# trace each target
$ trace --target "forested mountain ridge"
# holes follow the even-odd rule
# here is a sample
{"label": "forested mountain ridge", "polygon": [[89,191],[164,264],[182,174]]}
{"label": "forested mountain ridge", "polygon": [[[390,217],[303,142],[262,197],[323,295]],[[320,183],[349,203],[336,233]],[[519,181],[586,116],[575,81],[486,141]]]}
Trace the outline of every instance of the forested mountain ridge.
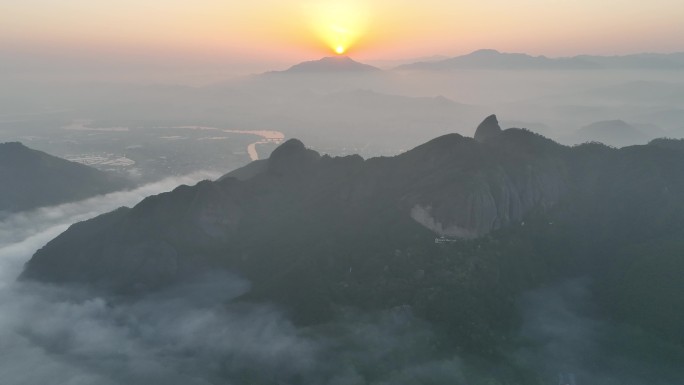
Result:
{"label": "forested mountain ridge", "polygon": [[274,151],[270,159],[246,171],[227,176],[145,199],[132,209],[124,208],[73,226],[36,253],[26,267],[22,278],[65,284],[84,284],[109,293],[135,295],[175,284],[206,270],[227,269],[249,278],[253,289],[242,299],[280,303],[299,324],[316,324],[330,319],[339,307],[378,309],[409,305],[418,316],[441,328],[447,345],[486,356],[498,356],[518,323],[516,298],[522,291],[572,276],[594,277],[593,292],[608,314],[684,344],[684,335],[680,329],[684,308],[682,293],[684,218],[684,152],[663,140],[647,145],[617,149],[593,143],[568,148],[524,129],[500,129],[494,115],[483,122],[474,139],[455,134],[444,135],[398,156],[366,159],[356,156],[333,158],[308,149],[298,140],[289,140]]}

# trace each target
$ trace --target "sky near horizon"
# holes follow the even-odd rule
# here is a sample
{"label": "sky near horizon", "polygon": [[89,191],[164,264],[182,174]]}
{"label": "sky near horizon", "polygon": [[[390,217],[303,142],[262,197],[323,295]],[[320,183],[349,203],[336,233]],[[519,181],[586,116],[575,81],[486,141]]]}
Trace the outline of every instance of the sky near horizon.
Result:
{"label": "sky near horizon", "polygon": [[250,1],[200,0],[0,0],[0,57],[12,59],[6,66],[33,65],[31,61],[49,60],[58,64],[76,61],[110,61],[116,57],[116,65],[134,67],[162,60],[214,64],[231,61],[247,64],[257,62],[293,62],[335,54],[336,50],[363,60],[386,60],[436,55],[455,56],[483,48],[491,48],[506,52],[524,52],[536,55],[569,56],[580,54],[624,54],[642,52],[684,52],[684,0],[482,0],[478,1],[434,0],[409,1],[405,0],[254,0]]}

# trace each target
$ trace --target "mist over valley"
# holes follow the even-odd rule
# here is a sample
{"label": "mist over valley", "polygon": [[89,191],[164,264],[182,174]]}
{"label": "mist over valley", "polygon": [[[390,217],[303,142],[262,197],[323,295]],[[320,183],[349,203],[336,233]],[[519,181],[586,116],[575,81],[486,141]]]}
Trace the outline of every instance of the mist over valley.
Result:
{"label": "mist over valley", "polygon": [[256,1],[247,3],[138,1],[61,3],[39,0],[6,4],[0,13],[0,383],[10,385],[217,385],[222,384],[301,385],[680,385],[684,383],[684,41],[681,26],[684,3],[668,0],[600,4],[586,0],[550,3],[494,0],[469,4],[431,0],[389,3],[377,0]]}

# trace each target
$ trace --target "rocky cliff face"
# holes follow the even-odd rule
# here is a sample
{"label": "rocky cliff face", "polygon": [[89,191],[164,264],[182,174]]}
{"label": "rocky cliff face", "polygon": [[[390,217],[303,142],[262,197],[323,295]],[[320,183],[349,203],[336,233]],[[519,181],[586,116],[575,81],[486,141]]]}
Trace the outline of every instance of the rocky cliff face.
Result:
{"label": "rocky cliff face", "polygon": [[502,131],[499,125],[496,115],[490,115],[480,124],[476,130],[474,135],[474,139],[480,142],[484,142],[493,137],[501,133]]}
{"label": "rocky cliff face", "polygon": [[305,62],[297,64],[285,71],[279,72],[275,72],[275,74],[295,74],[318,73],[335,72],[339,73],[352,72],[381,72],[379,68],[375,67],[355,61],[347,56],[337,56],[335,57],[325,57],[318,60]]}
{"label": "rocky cliff face", "polygon": [[561,166],[551,167],[529,164],[520,176],[502,167],[477,173],[472,180],[472,184],[465,189],[461,186],[454,186],[457,190],[446,196],[428,198],[414,205],[411,210],[411,217],[419,223],[442,236],[461,238],[476,238],[487,234],[493,230],[515,223],[520,223],[530,211],[537,208],[543,210],[551,208],[560,200],[566,191],[568,182]]}
{"label": "rocky cliff face", "polygon": [[[444,169],[443,183],[438,190],[428,186],[423,186],[421,196],[415,202],[410,211],[413,219],[441,236],[461,238],[476,238],[513,223],[519,223],[533,209],[547,210],[557,204],[568,190],[568,177],[565,150],[560,146],[547,140],[540,141],[534,133],[517,129],[501,130],[493,114],[481,124],[476,132],[476,141],[466,138],[460,138],[451,145],[451,149],[434,149],[451,155],[440,164],[430,166]],[[416,151],[424,151],[419,147]]]}

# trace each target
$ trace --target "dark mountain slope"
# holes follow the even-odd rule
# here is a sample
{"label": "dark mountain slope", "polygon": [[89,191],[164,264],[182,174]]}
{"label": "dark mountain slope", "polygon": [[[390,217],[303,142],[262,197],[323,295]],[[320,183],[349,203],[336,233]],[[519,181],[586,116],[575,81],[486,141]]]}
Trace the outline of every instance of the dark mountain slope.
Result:
{"label": "dark mountain slope", "polygon": [[[684,273],[679,242],[684,236],[684,152],[653,145],[613,149],[596,143],[568,148],[524,129],[492,130],[483,142],[455,134],[444,135],[396,157],[364,159],[355,155],[338,159],[320,155],[294,139],[281,145],[267,162],[249,170],[239,179],[227,176],[216,182],[204,182],[146,199],[132,209],[122,209],[74,226],[37,252],[27,265],[22,278],[48,282],[85,284],[112,293],[133,295],[173,284],[207,269],[225,268],[246,276],[254,286],[244,299],[273,301],[282,305],[302,324],[328,320],[340,306],[379,310],[408,304],[417,315],[431,322],[444,332],[446,345],[493,356],[505,346],[518,322],[515,299],[521,291],[568,276],[587,275],[595,277],[595,293],[608,315],[618,316],[678,341],[683,333],[674,326],[684,313],[679,286],[671,280],[654,281],[659,273],[671,278]],[[640,254],[634,246],[660,243],[655,254]],[[651,314],[646,321],[638,315],[647,307]],[[650,269],[637,268],[648,259]]]}
{"label": "dark mountain slope", "polygon": [[40,151],[32,150],[19,143],[0,143],[0,180],[3,184],[0,188],[0,213],[21,211],[38,207],[80,200],[95,195],[114,191],[129,186],[127,182],[92,168],[49,155]]}

